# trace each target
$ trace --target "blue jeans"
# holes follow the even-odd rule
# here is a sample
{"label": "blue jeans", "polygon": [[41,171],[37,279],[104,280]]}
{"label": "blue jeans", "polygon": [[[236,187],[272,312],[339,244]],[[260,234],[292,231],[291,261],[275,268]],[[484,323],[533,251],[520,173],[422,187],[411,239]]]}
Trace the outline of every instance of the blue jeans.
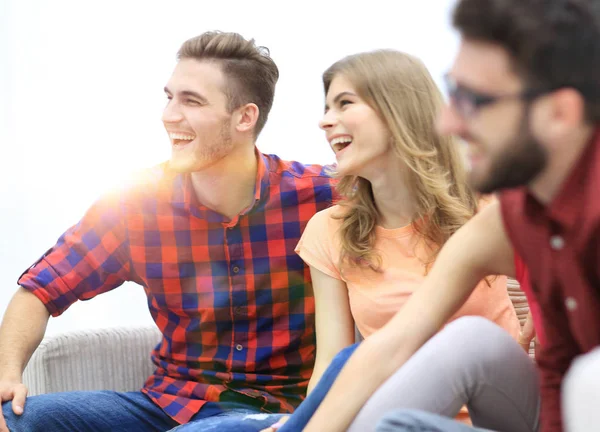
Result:
{"label": "blue jeans", "polygon": [[324,373],[316,386],[307,397],[300,405],[286,423],[280,428],[278,432],[299,432],[303,430],[324,399],[344,365],[358,346],[358,343],[345,348],[336,355]]}
{"label": "blue jeans", "polygon": [[238,402],[230,402],[208,403],[185,425],[180,426],[157,406],[154,402],[141,392],[85,391],[46,394],[27,398],[23,415],[18,416],[13,413],[11,401],[3,403],[3,414],[11,432],[145,432],[163,432],[175,429],[179,432],[197,431],[242,432],[255,432],[276,422],[283,415],[277,414],[263,414],[255,407]]}
{"label": "blue jeans", "polygon": [[450,418],[424,411],[408,409],[404,409],[391,412],[385,415],[379,423],[376,429],[377,432],[478,432],[491,431],[487,429],[475,428],[462,423],[457,422]]}
{"label": "blue jeans", "polygon": [[[336,355],[322,376],[319,382],[309,395],[300,405],[286,423],[280,428],[278,432],[298,432],[302,431],[327,394],[344,365],[358,346],[358,344],[354,344],[344,349]],[[261,420],[254,420],[251,418],[246,418],[242,424],[239,419],[231,418],[221,420],[217,417],[214,417],[216,423],[197,423],[193,422],[175,429],[178,432],[198,432],[213,431],[257,432],[274,424],[284,415],[280,414],[264,415],[263,413]],[[209,425],[215,428],[208,429]]]}

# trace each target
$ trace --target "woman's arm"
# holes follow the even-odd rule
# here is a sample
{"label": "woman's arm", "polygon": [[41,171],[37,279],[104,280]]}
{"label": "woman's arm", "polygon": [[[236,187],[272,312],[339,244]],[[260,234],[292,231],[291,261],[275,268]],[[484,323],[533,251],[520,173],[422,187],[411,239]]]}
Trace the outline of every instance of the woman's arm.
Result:
{"label": "woman's arm", "polygon": [[317,351],[314,369],[308,387],[308,394],[314,388],[336,354],[344,348],[354,343],[354,322],[350,310],[347,287],[343,281],[334,278],[310,266],[311,275],[315,299]]}
{"label": "woman's arm", "polygon": [[399,368],[431,337],[438,331],[466,300],[481,278],[491,274],[505,274],[513,277],[514,272],[513,251],[503,227],[498,203],[494,203],[484,209],[449,239],[442,249],[431,271],[420,288],[414,293],[404,307],[380,330],[365,340],[346,364],[327,396],[305,429],[309,432],[345,431],[364,404],[381,384]]}
{"label": "woman's arm", "polygon": [[533,321],[533,317],[531,311],[529,311],[525,322],[519,334],[518,341],[519,345],[524,349],[526,353],[529,353],[530,347],[531,342],[536,335]]}

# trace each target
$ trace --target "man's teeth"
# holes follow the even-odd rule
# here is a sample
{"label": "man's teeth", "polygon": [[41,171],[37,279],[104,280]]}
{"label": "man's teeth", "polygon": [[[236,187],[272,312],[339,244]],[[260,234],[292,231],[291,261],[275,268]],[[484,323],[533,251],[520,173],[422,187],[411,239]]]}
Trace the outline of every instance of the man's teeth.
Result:
{"label": "man's teeth", "polygon": [[333,146],[336,151],[338,151],[344,148],[352,142],[352,138],[347,136],[345,137],[341,137],[335,138],[331,141],[331,145]]}
{"label": "man's teeth", "polygon": [[193,140],[195,137],[191,135],[187,135],[176,133],[169,133],[169,137],[172,139],[177,140]]}

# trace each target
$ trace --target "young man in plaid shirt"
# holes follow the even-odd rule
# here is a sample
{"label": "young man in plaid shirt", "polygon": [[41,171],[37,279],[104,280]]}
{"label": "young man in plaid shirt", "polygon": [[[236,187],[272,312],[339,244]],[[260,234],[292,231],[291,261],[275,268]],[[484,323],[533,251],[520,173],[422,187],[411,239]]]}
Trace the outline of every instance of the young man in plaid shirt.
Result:
{"label": "young man in plaid shirt", "polygon": [[[142,181],[97,201],[78,224],[67,230],[50,250],[19,278],[19,288],[5,314],[0,333],[0,393],[4,402],[0,430],[103,431],[166,431],[184,423],[196,430],[228,430],[227,424],[239,423],[238,432],[246,426],[260,430],[260,417],[253,413],[289,413],[302,401],[314,361],[314,307],[308,270],[293,250],[309,218],[332,203],[332,181],[321,166],[282,161],[277,156],[261,154],[254,145],[271,109],[278,70],[267,50],[233,33],[208,32],[185,42],[178,52],[178,64],[164,90],[169,100],[162,117],[172,145],[171,161],[149,170]],[[151,355],[156,368],[139,392],[71,392],[27,397],[21,373],[42,338],[50,315],[58,316],[78,299],[88,299],[119,286],[127,280],[144,286],[150,311],[163,336]],[[273,417],[264,420],[265,427],[273,422]]]}

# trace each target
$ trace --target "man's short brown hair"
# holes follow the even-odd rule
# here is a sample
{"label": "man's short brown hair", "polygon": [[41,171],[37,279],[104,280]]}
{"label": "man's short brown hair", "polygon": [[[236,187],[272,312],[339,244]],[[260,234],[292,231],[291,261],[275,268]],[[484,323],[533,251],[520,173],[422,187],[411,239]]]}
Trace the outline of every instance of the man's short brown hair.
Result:
{"label": "man's short brown hair", "polygon": [[228,99],[228,107],[229,113],[247,103],[255,103],[259,109],[259,117],[256,124],[255,137],[259,135],[266,122],[273,103],[275,88],[279,75],[278,68],[270,56],[269,49],[256,45],[253,39],[249,40],[244,39],[240,34],[215,31],[201,34],[184,42],[178,52],[177,58],[216,61],[221,67],[227,81],[224,91]]}

